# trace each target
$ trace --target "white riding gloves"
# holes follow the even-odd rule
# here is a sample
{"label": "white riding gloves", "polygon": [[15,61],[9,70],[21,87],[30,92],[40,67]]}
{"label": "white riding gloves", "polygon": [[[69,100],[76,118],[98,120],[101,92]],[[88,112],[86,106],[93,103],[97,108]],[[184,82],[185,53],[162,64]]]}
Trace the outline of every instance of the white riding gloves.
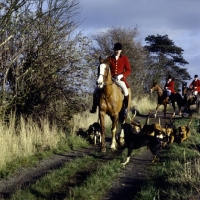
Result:
{"label": "white riding gloves", "polygon": [[117,80],[120,81],[121,79],[122,77],[123,79],[123,74],[121,74],[117,76]]}

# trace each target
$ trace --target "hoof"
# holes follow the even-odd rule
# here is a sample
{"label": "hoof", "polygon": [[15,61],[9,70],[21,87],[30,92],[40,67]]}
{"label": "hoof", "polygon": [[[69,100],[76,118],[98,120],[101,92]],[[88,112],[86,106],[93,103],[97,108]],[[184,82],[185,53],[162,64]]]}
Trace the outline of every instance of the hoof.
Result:
{"label": "hoof", "polygon": [[110,148],[113,150],[116,150],[116,145],[115,144],[111,144]]}
{"label": "hoof", "polygon": [[106,147],[101,147],[100,150],[101,153],[105,153],[106,151]]}

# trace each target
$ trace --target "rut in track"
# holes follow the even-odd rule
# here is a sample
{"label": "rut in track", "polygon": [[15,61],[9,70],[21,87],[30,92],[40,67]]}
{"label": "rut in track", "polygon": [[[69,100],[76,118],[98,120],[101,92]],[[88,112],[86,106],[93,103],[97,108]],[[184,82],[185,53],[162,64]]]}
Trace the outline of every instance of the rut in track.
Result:
{"label": "rut in track", "polygon": [[[19,171],[7,179],[0,181],[0,199],[9,199],[10,195],[15,191],[21,188],[24,188],[34,183],[42,177],[56,169],[60,168],[60,167],[78,157],[82,157],[85,155],[90,155],[94,156],[99,149],[99,147],[93,146],[89,148],[83,148],[79,150],[65,153],[58,155],[54,155],[50,158],[46,160],[41,161],[38,165],[32,168],[24,168]],[[104,200],[115,200],[122,199],[126,200],[133,199],[135,195],[140,189],[143,182],[147,180],[150,175],[148,169],[149,164],[152,159],[152,156],[149,150],[145,149],[136,156],[131,157],[130,161],[125,168],[121,171],[116,179],[112,183],[112,187],[108,193],[101,199]],[[96,158],[98,163],[106,162],[113,159],[119,152],[115,153],[106,153],[106,154]],[[76,186],[86,179],[89,174],[88,172],[84,172],[78,174],[73,185],[69,185],[65,187],[71,187]],[[147,115],[135,117],[138,120],[146,120]],[[151,118],[149,123],[157,123],[158,119]],[[55,194],[59,200],[63,198],[64,194]],[[166,122],[164,119],[160,117],[160,121],[162,125]],[[96,169],[88,169],[90,173]],[[110,142],[110,137],[106,140]]]}

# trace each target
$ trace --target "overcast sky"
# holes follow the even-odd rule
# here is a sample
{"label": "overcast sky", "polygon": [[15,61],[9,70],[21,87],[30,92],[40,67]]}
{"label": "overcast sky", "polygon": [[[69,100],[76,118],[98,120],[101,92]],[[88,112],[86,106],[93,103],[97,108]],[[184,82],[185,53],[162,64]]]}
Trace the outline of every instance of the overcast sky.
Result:
{"label": "overcast sky", "polygon": [[180,47],[184,50],[183,55],[184,59],[190,63],[184,67],[188,68],[188,71],[192,78],[198,73],[200,79],[200,0],[81,0],[80,2],[82,7],[81,16],[84,20],[80,27],[84,32],[83,33],[90,37],[92,35],[107,29],[112,26],[117,27],[122,27],[133,28],[138,25],[138,30],[141,35],[141,40],[144,45],[145,43],[145,38],[149,35],[168,35],[169,39],[173,41],[176,46]]}

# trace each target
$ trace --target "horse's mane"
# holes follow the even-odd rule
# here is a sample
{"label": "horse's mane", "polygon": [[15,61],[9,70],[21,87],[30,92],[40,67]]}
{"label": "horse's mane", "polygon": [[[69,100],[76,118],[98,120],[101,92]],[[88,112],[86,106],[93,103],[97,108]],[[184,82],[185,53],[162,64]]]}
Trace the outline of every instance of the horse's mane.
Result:
{"label": "horse's mane", "polygon": [[104,63],[105,64],[110,64],[110,57],[107,57],[103,59],[100,55],[99,58],[100,64]]}

